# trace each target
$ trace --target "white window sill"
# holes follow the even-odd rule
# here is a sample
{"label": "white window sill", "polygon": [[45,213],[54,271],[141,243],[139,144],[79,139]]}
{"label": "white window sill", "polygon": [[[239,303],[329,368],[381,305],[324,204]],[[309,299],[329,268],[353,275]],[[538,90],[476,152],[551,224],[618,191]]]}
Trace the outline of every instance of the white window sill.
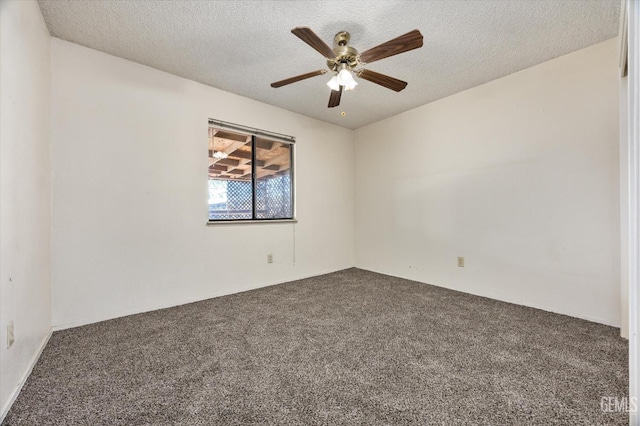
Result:
{"label": "white window sill", "polygon": [[280,219],[262,220],[256,219],[258,220],[238,220],[216,221],[211,221],[207,222],[207,226],[232,225],[260,224],[270,224],[293,223],[297,223],[297,219]]}

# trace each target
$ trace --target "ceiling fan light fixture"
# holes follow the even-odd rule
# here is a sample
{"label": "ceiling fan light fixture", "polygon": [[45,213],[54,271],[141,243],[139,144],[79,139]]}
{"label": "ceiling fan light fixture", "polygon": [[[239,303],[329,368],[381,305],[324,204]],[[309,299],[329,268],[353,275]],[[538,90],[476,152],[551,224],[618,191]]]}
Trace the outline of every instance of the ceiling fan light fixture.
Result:
{"label": "ceiling fan light fixture", "polygon": [[358,84],[355,80],[350,70],[343,66],[341,70],[335,75],[331,79],[327,84],[331,89],[335,91],[339,91],[341,85],[346,91],[353,90]]}
{"label": "ceiling fan light fixture", "polygon": [[352,73],[344,66],[339,72],[337,76],[337,81],[339,85],[343,86],[345,90],[353,90],[358,84],[353,77]]}
{"label": "ceiling fan light fixture", "polygon": [[352,90],[359,84],[355,80],[351,74],[349,74],[349,79],[343,85],[345,90],[348,91]]}
{"label": "ceiling fan light fixture", "polygon": [[332,90],[337,91],[340,89],[340,85],[338,81],[338,76],[336,76],[334,75],[327,84]]}
{"label": "ceiling fan light fixture", "polygon": [[342,85],[351,79],[353,79],[350,72],[349,71],[346,67],[344,67],[339,71],[337,76],[340,83]]}

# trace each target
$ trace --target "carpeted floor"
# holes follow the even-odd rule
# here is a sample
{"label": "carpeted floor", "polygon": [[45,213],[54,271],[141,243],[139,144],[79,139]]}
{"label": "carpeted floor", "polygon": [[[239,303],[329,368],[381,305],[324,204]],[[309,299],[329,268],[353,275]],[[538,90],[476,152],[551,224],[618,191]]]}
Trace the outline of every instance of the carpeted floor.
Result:
{"label": "carpeted floor", "polygon": [[54,333],[3,425],[104,425],[337,424],[550,425],[627,424],[627,413],[602,413],[601,397],[625,397],[628,391],[627,342],[619,337],[619,329],[356,269],[349,270],[149,313],[141,314]]}

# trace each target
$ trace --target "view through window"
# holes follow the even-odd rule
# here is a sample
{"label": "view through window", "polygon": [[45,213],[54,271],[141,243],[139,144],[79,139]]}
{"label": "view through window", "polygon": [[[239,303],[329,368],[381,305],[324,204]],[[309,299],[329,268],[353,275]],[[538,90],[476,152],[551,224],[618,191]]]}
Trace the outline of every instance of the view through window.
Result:
{"label": "view through window", "polygon": [[293,219],[293,176],[292,172],[294,139],[290,137],[210,120],[209,132],[208,203],[209,221],[238,221],[285,219]]}

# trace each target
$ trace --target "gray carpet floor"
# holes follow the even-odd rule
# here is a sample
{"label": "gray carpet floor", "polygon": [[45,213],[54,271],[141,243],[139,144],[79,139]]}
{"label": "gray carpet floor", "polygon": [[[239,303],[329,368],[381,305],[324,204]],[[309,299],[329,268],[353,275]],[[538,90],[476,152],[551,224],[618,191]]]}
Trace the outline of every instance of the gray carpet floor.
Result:
{"label": "gray carpet floor", "polygon": [[162,310],[107,321],[54,333],[3,425],[116,425],[323,424],[552,425],[627,424],[628,415],[601,412],[601,397],[628,395],[627,342],[618,336],[620,330],[603,325],[357,269],[348,270]]}

